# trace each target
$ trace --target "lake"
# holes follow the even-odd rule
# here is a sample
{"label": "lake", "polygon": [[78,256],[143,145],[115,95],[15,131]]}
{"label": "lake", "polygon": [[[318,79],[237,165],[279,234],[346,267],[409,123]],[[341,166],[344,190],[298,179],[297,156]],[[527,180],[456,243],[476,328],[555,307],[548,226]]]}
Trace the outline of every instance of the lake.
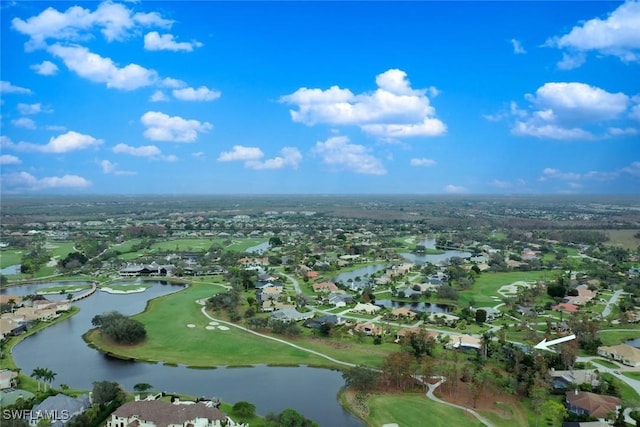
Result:
{"label": "lake", "polygon": [[[91,296],[74,304],[80,308],[80,312],[71,318],[26,338],[13,348],[13,357],[17,365],[28,375],[37,367],[49,368],[56,373],[54,385],[66,384],[73,388],[91,389],[94,381],[108,380],[117,382],[130,392],[137,383],[150,383],[154,390],[204,397],[216,397],[231,404],[243,400],[255,404],[258,414],[265,415],[270,412],[277,413],[287,408],[292,408],[323,426],[363,427],[363,423],[343,409],[335,396],[345,384],[340,371],[307,367],[283,367],[259,366],[243,368],[191,369],[187,367],[124,361],[108,357],[89,347],[80,336],[91,328],[91,319],[97,314],[115,309],[128,316],[144,310],[147,300],[181,290],[182,286],[158,281],[145,283],[154,284],[143,293],[127,294],[112,294],[97,292]],[[20,296],[35,293],[35,289],[55,285],[49,283],[40,285],[25,285],[2,289],[7,293]]]}

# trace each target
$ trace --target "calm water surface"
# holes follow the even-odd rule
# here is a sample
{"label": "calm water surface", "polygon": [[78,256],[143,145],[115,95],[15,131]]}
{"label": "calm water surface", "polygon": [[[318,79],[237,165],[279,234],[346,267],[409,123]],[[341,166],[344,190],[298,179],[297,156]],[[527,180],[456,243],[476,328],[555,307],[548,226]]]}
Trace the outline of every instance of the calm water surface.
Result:
{"label": "calm water surface", "polygon": [[[90,389],[94,381],[107,380],[117,382],[130,391],[136,383],[149,383],[157,390],[207,397],[217,397],[226,402],[233,403],[243,400],[255,404],[259,414],[265,415],[270,412],[279,412],[287,408],[292,408],[323,426],[363,427],[362,423],[343,409],[337,401],[336,394],[345,383],[339,371],[306,367],[277,367],[259,366],[248,368],[191,369],[183,366],[174,367],[156,364],[123,361],[107,357],[87,346],[80,336],[91,327],[92,316],[114,309],[128,315],[141,312],[149,299],[180,290],[182,287],[161,282],[157,282],[143,293],[120,295],[97,292],[89,298],[75,303],[80,308],[80,312],[66,321],[59,323],[25,339],[14,348],[13,355],[17,365],[28,375],[35,367],[46,367],[57,374],[53,385],[66,384],[73,388]],[[34,293],[36,289],[54,285],[50,283],[42,285],[28,285],[10,288],[4,292],[19,296]]]}

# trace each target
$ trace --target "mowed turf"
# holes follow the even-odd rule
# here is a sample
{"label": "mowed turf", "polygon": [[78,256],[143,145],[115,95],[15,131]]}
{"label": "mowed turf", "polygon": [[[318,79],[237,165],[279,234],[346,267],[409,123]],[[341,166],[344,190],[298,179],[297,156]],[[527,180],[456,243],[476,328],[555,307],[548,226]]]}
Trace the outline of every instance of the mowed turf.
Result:
{"label": "mowed turf", "polygon": [[[143,343],[133,346],[111,346],[93,333],[91,340],[101,349],[121,356],[145,360],[205,367],[222,366],[235,366],[270,363],[277,364],[307,364],[331,366],[327,360],[287,345],[253,335],[233,327],[226,331],[218,329],[206,330],[211,320],[203,315],[201,308],[195,301],[202,298],[206,298],[224,289],[218,286],[206,284],[194,284],[185,290],[150,301],[146,311],[134,317],[145,325],[147,332],[147,338]],[[193,328],[186,327],[193,323]]]}
{"label": "mowed turf", "polygon": [[426,398],[425,394],[408,394],[384,394],[372,396],[368,402],[370,412],[366,423],[371,426],[379,426],[389,423],[396,423],[400,427],[426,426],[433,427],[449,427],[454,426],[479,427],[484,425],[472,416],[460,409],[437,403]]}
{"label": "mowed turf", "polygon": [[539,280],[551,280],[553,276],[553,272],[539,271],[530,271],[528,272],[484,272],[477,276],[472,289],[459,292],[459,304],[466,306],[471,300],[475,301],[474,305],[478,307],[487,306],[493,306],[501,302],[502,297],[497,291],[503,286],[510,285],[519,281],[532,282]]}

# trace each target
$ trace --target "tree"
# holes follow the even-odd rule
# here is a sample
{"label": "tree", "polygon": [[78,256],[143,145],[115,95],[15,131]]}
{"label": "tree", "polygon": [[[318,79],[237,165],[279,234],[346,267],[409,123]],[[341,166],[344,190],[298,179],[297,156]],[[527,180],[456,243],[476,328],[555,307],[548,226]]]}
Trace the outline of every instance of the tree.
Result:
{"label": "tree", "polygon": [[117,399],[121,399],[124,397],[124,393],[117,382],[104,381],[95,382],[93,383],[92,398],[94,403],[99,405],[104,406]]}
{"label": "tree", "polygon": [[274,236],[269,239],[269,245],[273,247],[282,246],[283,243],[281,239],[277,236]]}
{"label": "tree", "polygon": [[318,427],[318,424],[306,418],[293,409],[288,408],[283,410],[281,413],[276,415],[272,413],[268,414],[265,418],[266,422],[264,426],[269,427]]}
{"label": "tree", "polygon": [[117,311],[106,313],[94,316],[92,320],[92,325],[99,327],[102,333],[114,341],[119,344],[135,344],[143,341],[146,337],[146,330],[143,324],[138,321],[125,316]]}
{"label": "tree", "polygon": [[40,391],[40,381],[44,379],[45,371],[46,373],[46,368],[36,367],[33,371],[30,376],[35,379],[36,379],[37,383],[37,390]]}
{"label": "tree", "polygon": [[44,392],[45,390],[46,392],[46,383],[47,383],[51,384],[55,378],[57,374],[49,369],[44,369],[43,373],[42,374],[42,378],[45,382]]}
{"label": "tree", "polygon": [[480,324],[485,323],[487,319],[487,311],[483,309],[477,309],[475,312],[475,321]]}
{"label": "tree", "polygon": [[551,420],[554,425],[559,422],[560,424],[567,414],[567,410],[564,405],[557,401],[552,399],[548,399],[541,406],[541,413],[545,414],[546,417]]}
{"label": "tree", "polygon": [[345,381],[346,387],[357,390],[366,391],[374,390],[376,387],[380,376],[379,372],[363,366],[356,366],[343,371],[342,375]]}
{"label": "tree", "polygon": [[255,416],[256,406],[248,402],[244,401],[240,401],[235,403],[232,408],[232,412],[237,415],[242,417],[249,418]]}
{"label": "tree", "polygon": [[133,386],[134,391],[141,393],[144,393],[152,388],[152,385],[147,383],[138,383]]}
{"label": "tree", "polygon": [[428,334],[426,330],[421,329],[420,331],[413,333],[409,333],[405,338],[403,344],[405,345],[409,352],[411,352],[415,358],[420,358],[426,355],[432,356],[435,348],[435,339]]}

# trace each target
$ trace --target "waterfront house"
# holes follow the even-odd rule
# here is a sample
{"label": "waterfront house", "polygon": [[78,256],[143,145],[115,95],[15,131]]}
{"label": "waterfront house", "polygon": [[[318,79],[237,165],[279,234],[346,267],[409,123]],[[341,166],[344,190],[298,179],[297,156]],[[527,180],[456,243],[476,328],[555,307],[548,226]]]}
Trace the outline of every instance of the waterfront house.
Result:
{"label": "waterfront house", "polygon": [[156,400],[140,400],[126,403],[116,409],[106,423],[106,427],[128,427],[132,426],[141,427],[183,427],[192,426],[203,427],[244,426],[244,424],[237,424],[210,402],[185,402],[173,403]]}
{"label": "waterfront house", "polygon": [[90,397],[86,394],[75,398],[59,393],[48,397],[39,404],[34,406],[26,418],[26,420],[30,426],[37,426],[43,417],[48,418],[51,422],[50,427],[63,427],[76,416],[85,412],[91,405]]}

